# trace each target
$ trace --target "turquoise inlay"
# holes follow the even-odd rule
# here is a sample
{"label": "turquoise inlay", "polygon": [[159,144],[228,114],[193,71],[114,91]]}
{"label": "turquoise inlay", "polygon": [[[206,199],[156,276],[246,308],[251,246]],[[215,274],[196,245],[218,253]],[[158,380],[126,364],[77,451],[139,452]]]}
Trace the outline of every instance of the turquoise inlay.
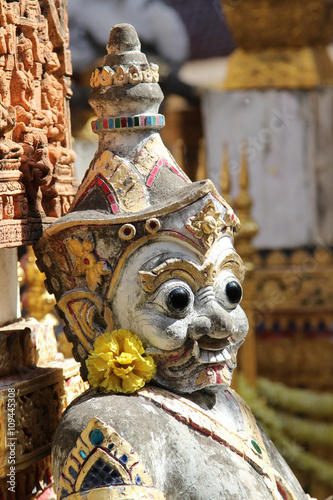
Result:
{"label": "turquoise inlay", "polygon": [[104,440],[104,436],[102,432],[98,429],[94,429],[90,434],[89,438],[91,442],[94,446],[98,446],[101,445]]}
{"label": "turquoise inlay", "polygon": [[156,125],[156,117],[157,119],[156,115],[154,116],[152,116],[152,124],[155,125]]}
{"label": "turquoise inlay", "polygon": [[251,444],[254,450],[258,455],[262,455],[262,450],[258,443],[252,438],[251,440]]}
{"label": "turquoise inlay", "polygon": [[86,453],[81,450],[79,453],[80,455],[83,459],[87,458],[87,457]]}

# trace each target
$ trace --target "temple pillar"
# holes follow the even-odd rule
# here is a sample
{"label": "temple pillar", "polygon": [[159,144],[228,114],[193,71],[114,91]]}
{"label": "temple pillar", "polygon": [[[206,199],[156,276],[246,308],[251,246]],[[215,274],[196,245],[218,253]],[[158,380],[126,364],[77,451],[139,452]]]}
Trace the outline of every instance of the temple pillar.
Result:
{"label": "temple pillar", "polygon": [[0,310],[0,326],[16,321],[20,316],[20,310],[19,291],[17,267],[17,250],[14,248],[2,248],[0,251],[0,272],[2,285],[0,288],[0,301],[1,305]]}

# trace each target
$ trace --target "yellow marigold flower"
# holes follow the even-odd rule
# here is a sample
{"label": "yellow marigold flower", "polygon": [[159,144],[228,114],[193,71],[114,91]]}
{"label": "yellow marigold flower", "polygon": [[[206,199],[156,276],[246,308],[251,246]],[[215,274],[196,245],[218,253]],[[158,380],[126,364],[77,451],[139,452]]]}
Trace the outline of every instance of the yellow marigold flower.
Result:
{"label": "yellow marigold flower", "polygon": [[94,344],[94,349],[90,352],[86,361],[86,365],[88,370],[88,380],[91,386],[95,388],[99,387],[103,389],[107,392],[128,393],[132,393],[139,389],[152,379],[156,371],[156,367],[153,358],[146,355],[142,344],[134,332],[123,329],[115,330],[111,333],[105,333],[97,338]]}

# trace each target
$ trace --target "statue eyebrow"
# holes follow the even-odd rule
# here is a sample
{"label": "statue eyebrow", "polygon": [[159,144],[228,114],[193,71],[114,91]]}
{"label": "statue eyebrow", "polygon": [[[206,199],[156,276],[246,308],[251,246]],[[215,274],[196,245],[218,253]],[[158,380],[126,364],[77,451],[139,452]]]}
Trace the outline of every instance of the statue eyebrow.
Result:
{"label": "statue eyebrow", "polygon": [[240,256],[234,251],[233,251],[224,257],[217,267],[217,273],[219,274],[222,270],[227,269],[232,271],[234,275],[238,278],[241,283],[244,280],[246,269]]}
{"label": "statue eyebrow", "polygon": [[192,290],[196,292],[199,288],[204,286],[213,285],[215,278],[222,270],[227,268],[231,270],[238,279],[242,282],[245,272],[245,268],[241,259],[234,251],[223,259],[219,264],[217,270],[212,262],[207,262],[200,266],[192,262],[182,259],[174,258],[168,259],[150,271],[139,271],[139,273],[144,291],[151,293],[155,291],[161,284],[171,279],[176,278],[184,280],[191,286]]}

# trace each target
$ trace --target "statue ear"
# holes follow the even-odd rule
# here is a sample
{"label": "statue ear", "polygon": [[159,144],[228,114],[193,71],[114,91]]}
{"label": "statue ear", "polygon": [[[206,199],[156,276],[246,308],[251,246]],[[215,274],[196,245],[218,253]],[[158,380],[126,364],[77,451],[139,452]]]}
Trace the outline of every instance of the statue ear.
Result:
{"label": "statue ear", "polygon": [[[103,317],[103,303],[95,294],[87,291],[80,291],[76,290],[65,294],[58,303],[58,307],[64,314],[66,322],[69,326],[74,337],[76,337],[79,344],[83,346],[88,353],[93,347],[94,340],[100,335],[106,331],[105,324]],[[106,319],[110,323],[110,313],[107,307]]]}

